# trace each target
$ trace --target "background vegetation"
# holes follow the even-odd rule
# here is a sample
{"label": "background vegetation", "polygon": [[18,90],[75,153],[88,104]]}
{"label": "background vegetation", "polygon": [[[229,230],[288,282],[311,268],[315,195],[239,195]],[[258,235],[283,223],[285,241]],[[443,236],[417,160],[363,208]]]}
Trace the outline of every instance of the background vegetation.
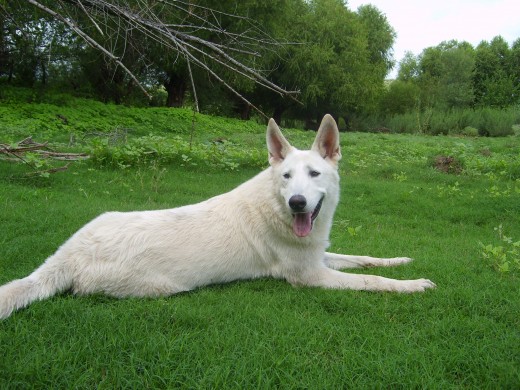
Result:
{"label": "background vegetation", "polygon": [[[342,135],[341,198],[331,235],[332,251],[379,256],[410,256],[416,259],[412,264],[396,268],[364,271],[396,278],[429,277],[439,286],[426,294],[404,295],[293,288],[283,281],[267,280],[246,281],[210,287],[168,298],[119,300],[100,296],[75,297],[67,293],[32,305],[0,323],[0,383],[7,388],[105,388],[124,387],[155,388],[261,388],[420,387],[430,388],[519,387],[520,283],[520,162],[518,137],[487,138],[349,133]],[[2,101],[1,135],[11,144],[31,133],[36,141],[49,140],[52,150],[88,152],[94,157],[71,163],[67,171],[46,176],[33,174],[33,167],[0,160],[0,284],[27,275],[82,225],[106,210],[162,209],[196,202],[233,188],[266,166],[265,125],[198,114],[193,129],[191,109],[134,108],[56,95],[31,95],[32,102]],[[312,142],[314,133],[283,129],[292,143],[305,149]],[[27,98],[28,90],[17,93]],[[52,167],[63,162],[48,162]]]}
{"label": "background vegetation", "polygon": [[[281,0],[267,3],[253,0],[237,2],[187,2],[175,0],[154,3],[93,0],[58,2],[42,1],[2,0],[0,8],[0,89],[7,84],[38,89],[68,91],[78,96],[97,98],[105,102],[147,106],[197,107],[203,112],[245,119],[259,115],[252,110],[253,105],[286,126],[314,129],[324,113],[332,113],[343,130],[426,133],[430,134],[509,135],[520,122],[520,38],[510,45],[500,35],[475,47],[466,42],[450,41],[426,49],[418,56],[408,53],[399,63],[397,80],[387,81],[386,76],[395,65],[392,52],[395,33],[382,11],[368,4],[354,11],[342,0]],[[153,14],[165,29],[168,25],[178,37],[189,37],[189,42],[203,42],[225,48],[239,63],[287,91],[299,91],[298,102],[278,90],[270,89],[255,76],[244,77],[244,72],[229,67],[223,54],[202,56],[200,63],[189,55],[202,53],[207,47],[181,46],[169,45],[152,33],[144,18]],[[75,21],[78,27],[111,53],[118,63],[87,43],[65,23],[43,11],[41,7],[49,7]],[[154,97],[149,101],[138,87],[136,80]],[[134,80],[124,69],[136,76]]]}

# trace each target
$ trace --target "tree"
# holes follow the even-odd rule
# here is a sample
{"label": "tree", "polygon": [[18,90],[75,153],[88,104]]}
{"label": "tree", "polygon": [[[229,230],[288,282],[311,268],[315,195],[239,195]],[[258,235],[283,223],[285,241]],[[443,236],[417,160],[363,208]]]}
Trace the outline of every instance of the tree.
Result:
{"label": "tree", "polygon": [[520,38],[516,39],[511,46],[511,77],[513,81],[514,85],[514,95],[513,100],[516,104],[520,104]]}
{"label": "tree", "polygon": [[389,83],[388,90],[381,96],[380,107],[380,112],[386,115],[403,114],[410,111],[418,107],[421,90],[417,83],[409,80],[405,81],[398,79]]}
{"label": "tree", "polygon": [[504,107],[511,105],[518,102],[519,81],[517,77],[519,71],[514,65],[513,53],[508,44],[501,36],[496,36],[491,42],[483,41],[476,47],[476,60],[474,80],[477,104],[485,106]]}
{"label": "tree", "polygon": [[390,25],[385,15],[380,12],[377,8],[372,5],[363,5],[358,8],[357,13],[360,20],[366,30],[370,62],[375,65],[375,69],[380,72],[380,77],[384,78],[393,67],[395,63],[393,57],[391,50],[396,37],[395,31]]}
{"label": "tree", "polygon": [[[31,8],[27,7],[23,7],[23,11],[17,21],[9,15],[2,19],[1,27],[2,33],[1,47],[2,57],[0,61],[0,74],[7,75],[9,81],[24,86],[32,86],[35,82],[40,81],[45,84],[47,79],[47,72],[48,44],[52,39],[52,26],[45,19],[37,17]],[[1,4],[0,10],[5,10]],[[25,28],[23,29],[19,28],[22,24]]]}
{"label": "tree", "polygon": [[411,52],[407,51],[402,59],[399,64],[398,74],[397,79],[404,82],[411,81],[417,82],[419,77],[420,73],[419,59]]}
{"label": "tree", "polygon": [[[292,93],[279,87],[271,82],[255,67],[254,58],[260,55],[261,48],[279,45],[247,18],[183,0],[162,0],[155,2],[108,0],[72,0],[55,2],[50,0],[26,0],[26,3],[14,3],[15,5],[30,4],[77,35],[111,62],[107,70],[114,80],[120,79],[119,73],[123,74],[124,85],[138,85],[144,93],[149,94],[145,85],[148,63],[141,61],[148,54],[143,47],[176,53],[176,59],[185,63],[196,104],[196,97],[193,68],[199,68],[238,97],[247,101],[233,85],[236,79],[244,78],[283,95],[288,95]],[[228,18],[239,20],[248,26],[248,30],[230,31],[223,28],[221,21]],[[1,7],[1,11],[16,20],[22,14],[20,8],[16,9]]]}
{"label": "tree", "polygon": [[424,49],[420,56],[414,57],[411,53],[407,54],[401,63],[398,80],[415,83],[419,87],[420,93],[418,107],[435,107],[444,109],[469,106],[474,102],[473,76],[475,65],[474,49],[468,42],[451,41],[443,42],[437,46]]}
{"label": "tree", "polygon": [[274,117],[279,120],[283,112],[289,110],[291,115],[304,118],[310,128],[314,127],[323,114],[329,112],[339,117],[374,109],[383,88],[384,79],[392,64],[390,52],[395,34],[382,14],[372,6],[363,7],[356,13],[348,9],[341,0],[313,0],[308,2],[294,1],[291,5],[287,22],[283,24],[286,29],[285,41],[300,43],[284,48],[284,57],[288,60],[278,65],[272,75],[276,80],[292,89],[299,89],[302,105],[291,105],[286,101],[274,100]]}
{"label": "tree", "polygon": [[449,108],[459,108],[468,107],[473,104],[475,96],[474,94],[473,79],[475,64],[475,56],[473,47],[467,42],[458,43],[453,41],[453,46],[447,48],[443,53],[443,57],[444,71],[439,80],[440,93],[439,104]]}

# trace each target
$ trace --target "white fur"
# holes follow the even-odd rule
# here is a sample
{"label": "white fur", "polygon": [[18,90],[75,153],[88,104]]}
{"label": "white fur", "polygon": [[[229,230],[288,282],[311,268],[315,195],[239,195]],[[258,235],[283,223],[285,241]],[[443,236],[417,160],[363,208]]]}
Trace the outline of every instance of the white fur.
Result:
{"label": "white fur", "polygon": [[[197,204],[167,210],[105,213],[84,226],[67,241],[35,271],[28,277],[0,286],[0,318],[7,318],[14,310],[24,307],[35,300],[47,298],[66,289],[78,294],[103,293],[116,297],[139,296],[165,296],[211,284],[268,276],[284,279],[294,285],[347,289],[408,292],[421,291],[436,286],[428,280],[396,280],[375,276],[344,273],[336,270],[350,267],[387,266],[410,262],[408,258],[382,259],[326,253],[333,215],[339,199],[339,177],[337,171],[337,161],[341,158],[337,125],[330,115],[325,115],[311,150],[301,151],[294,148],[288,143],[273,120],[269,122],[267,133],[270,167],[231,191]],[[323,196],[323,204],[309,234],[301,238],[293,232],[293,213],[287,202],[295,195],[301,195],[308,201],[302,213],[312,212]]]}

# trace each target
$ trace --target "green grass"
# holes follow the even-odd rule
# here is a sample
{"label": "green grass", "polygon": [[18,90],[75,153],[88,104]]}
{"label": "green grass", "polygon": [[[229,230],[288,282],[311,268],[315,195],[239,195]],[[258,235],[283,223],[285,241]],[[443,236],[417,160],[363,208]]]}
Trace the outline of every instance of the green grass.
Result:
{"label": "green grass", "polygon": [[[479,243],[501,245],[494,228],[502,224],[504,233],[520,241],[520,139],[515,137],[486,139],[342,133],[342,196],[331,235],[331,251],[378,256],[409,256],[417,259],[411,264],[394,268],[381,268],[362,271],[397,278],[429,278],[438,284],[438,289],[415,295],[294,288],[282,281],[265,279],[212,286],[168,298],[119,300],[99,295],[80,297],[64,294],[36,303],[0,323],[0,388],[313,388],[518,388],[520,384],[520,270],[500,273],[490,261],[482,258]],[[225,155],[241,164],[228,170],[198,165],[181,166],[177,161],[134,160],[127,169],[116,169],[90,162],[74,163],[67,171],[44,177],[25,176],[30,168],[0,160],[0,284],[27,275],[81,226],[103,211],[157,209],[193,203],[228,190],[256,174],[260,168],[243,163],[244,156]],[[217,119],[228,129],[206,134],[212,118],[206,118],[197,135],[197,143],[221,133],[235,145],[245,145],[249,154],[265,153],[263,127],[248,123],[245,134],[235,130],[244,123]],[[440,173],[431,166],[436,155],[456,156],[464,168],[460,175]],[[307,148],[315,134],[289,130],[288,137],[298,146]],[[53,131],[41,134],[61,141],[68,137]],[[170,132],[151,126],[148,131],[170,138]],[[195,163],[204,158],[203,153],[193,155]],[[186,142],[190,134],[176,132]],[[78,143],[74,149],[88,148],[87,144]],[[23,128],[9,134],[21,136]]]}

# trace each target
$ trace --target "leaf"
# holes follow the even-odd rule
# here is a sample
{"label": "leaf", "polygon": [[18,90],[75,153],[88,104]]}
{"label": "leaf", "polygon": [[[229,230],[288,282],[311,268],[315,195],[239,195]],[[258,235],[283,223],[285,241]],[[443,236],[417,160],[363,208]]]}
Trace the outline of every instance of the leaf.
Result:
{"label": "leaf", "polygon": [[498,270],[503,273],[508,273],[510,270],[509,266],[509,262],[504,262],[498,266]]}

